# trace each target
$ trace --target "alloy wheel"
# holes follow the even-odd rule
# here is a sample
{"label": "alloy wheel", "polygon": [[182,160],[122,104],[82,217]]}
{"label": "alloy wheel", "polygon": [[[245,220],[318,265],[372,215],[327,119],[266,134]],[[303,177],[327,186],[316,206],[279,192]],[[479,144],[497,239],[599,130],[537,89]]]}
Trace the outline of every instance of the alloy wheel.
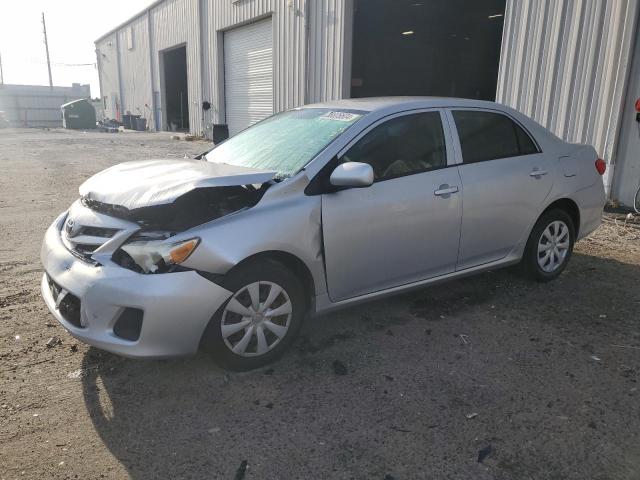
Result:
{"label": "alloy wheel", "polygon": [[273,349],[287,334],[291,322],[292,312],[292,304],[288,294],[283,288],[275,283],[267,281],[259,281],[244,286],[234,294],[225,307],[222,317],[221,326],[222,337],[226,345],[234,354],[245,357],[258,356],[263,355]]}

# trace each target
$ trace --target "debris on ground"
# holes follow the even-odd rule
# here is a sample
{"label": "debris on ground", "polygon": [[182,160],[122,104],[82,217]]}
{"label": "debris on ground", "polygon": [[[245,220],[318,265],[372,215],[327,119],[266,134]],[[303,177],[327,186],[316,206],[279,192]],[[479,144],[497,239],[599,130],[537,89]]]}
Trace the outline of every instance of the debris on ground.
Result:
{"label": "debris on ground", "polygon": [[346,375],[347,373],[347,368],[345,364],[338,360],[333,361],[333,370],[336,375]]}
{"label": "debris on ground", "polygon": [[473,413],[466,414],[465,417],[468,419],[472,419],[478,416],[478,413],[473,412]]}
{"label": "debris on ground", "polygon": [[243,480],[245,476],[246,472],[248,468],[248,464],[247,460],[242,460],[242,461],[239,467],[236,472],[236,474],[234,478],[234,480]]}
{"label": "debris on ground", "polygon": [[83,372],[82,369],[78,369],[76,370],[71,372],[67,374],[67,377],[71,379],[77,379],[81,377]]}
{"label": "debris on ground", "polygon": [[58,345],[62,344],[62,343],[61,339],[55,336],[54,336],[50,338],[49,339],[46,343],[46,347],[48,348],[52,348]]}
{"label": "debris on ground", "polygon": [[392,425],[390,428],[393,430],[404,433],[413,433],[412,430],[406,429],[405,429]]}
{"label": "debris on ground", "polygon": [[601,361],[601,357],[600,359],[599,357],[595,355],[591,355],[591,357],[589,357],[595,361]]}
{"label": "debris on ground", "polygon": [[483,462],[492,452],[492,447],[490,443],[489,445],[479,450],[477,463],[483,463]]}
{"label": "debris on ground", "polygon": [[465,345],[468,344],[468,335],[463,334],[459,334],[458,337],[460,339],[461,345]]}

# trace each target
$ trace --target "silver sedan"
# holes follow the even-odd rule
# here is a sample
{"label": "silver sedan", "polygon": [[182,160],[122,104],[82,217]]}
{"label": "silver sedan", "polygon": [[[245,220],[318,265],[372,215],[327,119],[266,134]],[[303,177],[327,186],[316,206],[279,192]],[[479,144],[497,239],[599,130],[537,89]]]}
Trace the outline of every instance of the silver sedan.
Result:
{"label": "silver sedan", "polygon": [[195,353],[200,346],[209,349],[220,363],[231,369],[251,369],[272,361],[288,349],[307,316],[418,287],[519,263],[523,271],[536,281],[551,281],[565,269],[575,242],[598,227],[605,199],[602,178],[606,165],[591,146],[566,143],[521,113],[491,102],[443,98],[382,98],[339,101],[307,106],[274,115],[215,147],[199,159],[134,161],[117,165],[95,175],[80,186],[80,198],[49,227],[44,240],[42,294],[51,312],[74,337],[100,348],[131,357],[162,357]]}

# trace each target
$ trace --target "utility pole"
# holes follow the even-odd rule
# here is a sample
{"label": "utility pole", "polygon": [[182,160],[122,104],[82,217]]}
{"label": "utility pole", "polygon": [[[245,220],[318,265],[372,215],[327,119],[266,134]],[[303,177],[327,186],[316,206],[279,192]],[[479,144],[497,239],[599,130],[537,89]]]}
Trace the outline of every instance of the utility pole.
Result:
{"label": "utility pole", "polygon": [[3,73],[2,62],[1,53],[0,55],[0,85],[4,85]]}
{"label": "utility pole", "polygon": [[51,90],[53,89],[53,85],[52,78],[50,61],[48,44],[45,19],[44,11],[42,14],[42,19],[44,38],[44,42],[46,50],[47,64],[48,68],[49,84]]}

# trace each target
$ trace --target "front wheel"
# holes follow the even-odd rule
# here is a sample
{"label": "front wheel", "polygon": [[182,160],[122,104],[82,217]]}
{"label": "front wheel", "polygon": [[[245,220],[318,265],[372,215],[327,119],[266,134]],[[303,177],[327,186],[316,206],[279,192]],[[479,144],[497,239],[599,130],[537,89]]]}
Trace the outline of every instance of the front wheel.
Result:
{"label": "front wheel", "polygon": [[212,318],[203,339],[203,346],[208,349],[221,365],[232,370],[248,370],[261,367],[277,359],[292,343],[302,324],[306,311],[305,293],[298,278],[283,265],[276,261],[260,260],[240,267],[230,273],[223,286],[233,293],[229,300],[222,305]]}
{"label": "front wheel", "polygon": [[528,276],[540,282],[546,282],[554,279],[560,275],[565,268],[571,256],[575,240],[575,229],[572,219],[564,210],[554,209],[543,214],[538,220],[531,233],[526,246],[522,261],[522,268]]}

